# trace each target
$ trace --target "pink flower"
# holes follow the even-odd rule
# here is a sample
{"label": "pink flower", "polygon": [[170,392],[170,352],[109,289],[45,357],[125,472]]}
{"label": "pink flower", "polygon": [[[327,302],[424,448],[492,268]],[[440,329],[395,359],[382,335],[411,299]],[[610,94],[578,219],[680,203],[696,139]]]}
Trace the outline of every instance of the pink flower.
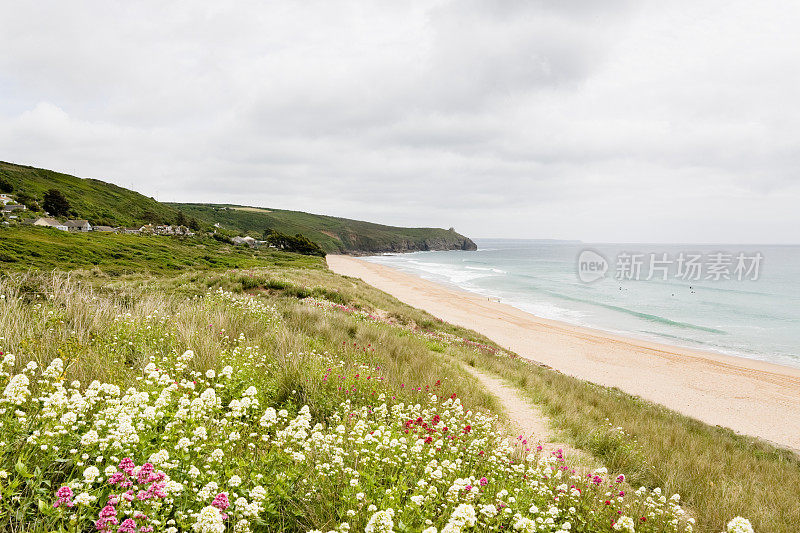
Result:
{"label": "pink flower", "polygon": [[133,469],[135,468],[135,464],[130,457],[127,457],[122,459],[119,465],[119,469],[126,473],[128,475],[133,475]]}
{"label": "pink flower", "polygon": [[136,533],[136,528],[137,528],[136,524],[134,520],[129,518],[122,522],[117,531],[117,533]]}
{"label": "pink flower", "polygon": [[58,499],[54,504],[54,508],[58,508],[59,506],[63,505],[70,508],[74,506],[73,502],[71,500],[73,493],[72,488],[65,486],[63,486],[57,490],[56,495]]}
{"label": "pink flower", "polygon": [[229,506],[229,502],[227,494],[223,493],[219,493],[213,500],[212,505],[222,511],[226,510]]}
{"label": "pink flower", "polygon": [[488,481],[486,477],[482,477],[479,481],[480,485],[482,486],[486,486],[488,483]]}

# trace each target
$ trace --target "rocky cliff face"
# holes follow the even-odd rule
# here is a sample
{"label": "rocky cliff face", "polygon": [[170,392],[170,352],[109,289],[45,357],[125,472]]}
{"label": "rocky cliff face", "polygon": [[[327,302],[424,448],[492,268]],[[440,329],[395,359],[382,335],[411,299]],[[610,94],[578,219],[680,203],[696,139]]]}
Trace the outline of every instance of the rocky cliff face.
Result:
{"label": "rocky cliff face", "polygon": [[469,238],[455,233],[452,238],[448,237],[437,237],[421,239],[417,240],[409,239],[386,243],[359,243],[358,249],[345,250],[345,253],[353,255],[367,255],[379,253],[401,253],[421,251],[459,250],[472,251],[477,250],[477,245]]}

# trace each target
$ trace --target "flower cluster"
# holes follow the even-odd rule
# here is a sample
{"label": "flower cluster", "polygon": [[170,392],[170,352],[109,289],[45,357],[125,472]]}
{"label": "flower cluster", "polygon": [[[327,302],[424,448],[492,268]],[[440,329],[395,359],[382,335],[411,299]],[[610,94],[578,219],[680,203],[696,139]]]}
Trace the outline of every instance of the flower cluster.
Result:
{"label": "flower cluster", "polygon": [[[570,468],[559,452],[547,453],[523,440],[508,440],[498,428],[497,417],[465,406],[455,394],[443,394],[439,383],[401,395],[386,382],[366,354],[357,366],[314,352],[297,355],[327,368],[323,375],[306,374],[296,390],[288,390],[269,376],[277,360],[242,334],[232,336],[212,323],[208,326],[226,347],[211,366],[202,366],[193,350],[174,350],[179,337],[166,313],[138,321],[122,314],[115,323],[108,354],[130,354],[131,346],[152,350],[146,364],[126,367],[130,373],[117,381],[66,382],[66,362],[55,357],[43,368],[33,362],[19,369],[15,356],[5,355],[0,366],[0,442],[0,523],[36,525],[30,529],[142,533],[151,531],[209,533],[292,530],[388,532],[398,530],[453,533],[473,529],[571,533],[579,523],[584,531],[691,532],[693,521],[680,506],[677,496],[667,497],[658,489],[629,490],[622,476],[600,469],[588,475]],[[240,316],[243,322],[261,328],[274,327],[282,318],[256,297],[232,295],[223,291],[206,295],[201,304]],[[325,399],[312,405],[304,401],[313,385]],[[747,532],[739,518],[728,527],[732,533]]]}

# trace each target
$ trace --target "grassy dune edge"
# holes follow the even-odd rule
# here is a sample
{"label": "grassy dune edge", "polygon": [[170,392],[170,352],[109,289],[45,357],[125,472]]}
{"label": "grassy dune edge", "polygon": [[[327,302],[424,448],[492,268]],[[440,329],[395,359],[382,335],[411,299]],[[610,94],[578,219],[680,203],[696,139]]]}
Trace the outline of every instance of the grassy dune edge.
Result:
{"label": "grassy dune edge", "polygon": [[[800,470],[794,456],[682,417],[613,390],[596,387],[523,362],[476,333],[443,323],[361,282],[326,271],[319,260],[280,253],[259,269],[193,270],[109,277],[101,272],[5,274],[0,282],[0,348],[3,352],[1,424],[0,523],[8,531],[270,531],[616,531],[722,531],[735,515],[749,516],[758,531],[795,531]],[[462,367],[469,364],[509,379],[545,411],[560,434],[596,456],[609,470],[577,471],[561,455],[538,451],[536,439],[508,441],[498,429],[499,404]],[[735,522],[730,531],[748,531]]]}

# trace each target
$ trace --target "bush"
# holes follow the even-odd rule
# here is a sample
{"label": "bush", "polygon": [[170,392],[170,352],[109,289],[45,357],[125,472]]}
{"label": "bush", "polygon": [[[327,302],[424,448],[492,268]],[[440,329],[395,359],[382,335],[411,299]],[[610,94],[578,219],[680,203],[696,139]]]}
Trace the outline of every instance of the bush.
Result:
{"label": "bush", "polygon": [[324,257],[326,254],[318,244],[310,240],[299,233],[292,237],[278,232],[271,232],[266,238],[267,242],[279,249],[286,251],[298,253],[305,255],[312,255]]}

